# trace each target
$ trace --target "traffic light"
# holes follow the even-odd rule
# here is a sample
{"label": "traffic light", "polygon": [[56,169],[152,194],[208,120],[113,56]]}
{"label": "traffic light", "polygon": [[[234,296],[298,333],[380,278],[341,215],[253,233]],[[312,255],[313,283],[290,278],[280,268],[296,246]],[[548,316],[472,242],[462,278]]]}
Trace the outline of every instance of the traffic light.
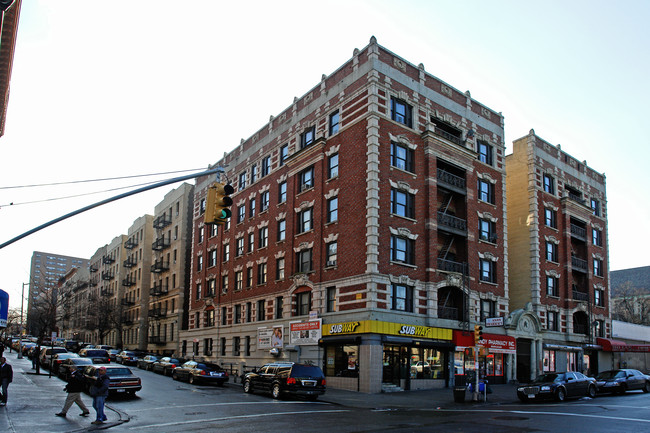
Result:
{"label": "traffic light", "polygon": [[208,189],[206,201],[206,206],[204,220],[205,224],[214,224],[223,225],[231,216],[231,212],[230,207],[233,203],[232,198],[228,196],[233,193],[234,189],[230,184],[214,183]]}
{"label": "traffic light", "polygon": [[480,341],[481,340],[482,340],[482,331],[483,327],[480,325],[475,325],[474,328],[474,340],[475,346],[478,346]]}

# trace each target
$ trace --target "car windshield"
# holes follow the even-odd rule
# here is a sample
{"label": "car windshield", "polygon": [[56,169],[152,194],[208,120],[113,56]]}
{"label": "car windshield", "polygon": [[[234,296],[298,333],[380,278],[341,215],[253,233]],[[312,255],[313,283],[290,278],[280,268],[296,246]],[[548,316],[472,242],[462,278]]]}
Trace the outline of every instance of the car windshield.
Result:
{"label": "car windshield", "polygon": [[561,379],[561,375],[554,373],[550,373],[548,374],[543,374],[538,376],[533,382],[534,383],[538,383],[553,382],[557,380]]}
{"label": "car windshield", "polygon": [[110,376],[114,376],[131,375],[131,371],[127,368],[110,368],[112,369],[107,369],[107,374],[110,378]]}
{"label": "car windshield", "polygon": [[223,370],[219,365],[211,363],[206,363],[204,364],[199,364],[199,368],[206,368],[213,370],[221,371]]}
{"label": "car windshield", "polygon": [[620,371],[613,370],[611,371],[604,371],[599,373],[596,377],[597,379],[601,379],[605,380],[612,379],[616,377],[619,377]]}

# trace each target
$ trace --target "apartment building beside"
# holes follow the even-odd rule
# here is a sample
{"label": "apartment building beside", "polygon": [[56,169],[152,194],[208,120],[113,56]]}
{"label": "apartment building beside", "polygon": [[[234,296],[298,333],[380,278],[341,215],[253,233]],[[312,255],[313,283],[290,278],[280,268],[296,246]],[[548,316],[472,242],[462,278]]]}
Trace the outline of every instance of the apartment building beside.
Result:
{"label": "apartment building beside", "polygon": [[611,335],[609,283],[606,182],[605,176],[589,167],[586,162],[577,159],[539,137],[532,129],[527,135],[513,142],[513,154],[506,156],[507,176],[507,196],[509,255],[509,287],[511,315],[508,326],[517,336],[517,379],[524,382],[542,372],[571,370],[594,372],[611,367],[612,347],[608,339]]}
{"label": "apartment building beside", "polygon": [[[474,357],[464,349],[473,345],[472,325],[508,316],[508,294],[504,135],[502,115],[437,78],[377,44],[374,36],[366,48],[354,50],[353,57],[284,110],[215,164],[226,169],[221,177],[199,178],[195,189],[188,329],[181,333],[182,355],[198,356],[243,370],[274,360],[311,362],[324,368],[329,386],[374,393],[392,387],[415,389],[447,386],[474,368]],[[516,343],[502,327],[486,329],[484,345],[491,346],[489,355],[481,358],[481,368],[496,383],[508,380]],[[217,179],[235,186],[231,221],[223,226],[204,224],[206,188]]]}
{"label": "apartment building beside", "polygon": [[186,303],[189,290],[189,272],[192,223],[192,212],[194,196],[194,186],[183,182],[181,186],[167,193],[163,199],[155,208],[153,222],[154,236],[151,244],[152,260],[150,267],[151,275],[148,311],[148,350],[166,355],[179,354],[179,331],[187,322],[187,308]]}

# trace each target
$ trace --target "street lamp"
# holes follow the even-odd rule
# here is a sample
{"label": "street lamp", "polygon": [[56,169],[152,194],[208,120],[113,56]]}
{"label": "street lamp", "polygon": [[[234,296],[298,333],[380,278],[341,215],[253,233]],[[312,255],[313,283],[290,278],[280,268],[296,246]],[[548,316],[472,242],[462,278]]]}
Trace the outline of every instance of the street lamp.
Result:
{"label": "street lamp", "polygon": [[19,346],[18,359],[22,359],[23,358],[22,347],[22,343],[23,323],[23,319],[24,297],[24,287],[30,283],[22,283],[21,304],[20,330],[19,335]]}

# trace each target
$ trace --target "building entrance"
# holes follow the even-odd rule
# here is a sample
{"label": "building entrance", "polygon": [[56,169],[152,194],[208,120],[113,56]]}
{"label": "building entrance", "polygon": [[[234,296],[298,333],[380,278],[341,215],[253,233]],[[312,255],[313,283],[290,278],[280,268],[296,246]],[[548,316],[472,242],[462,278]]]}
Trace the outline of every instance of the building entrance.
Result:
{"label": "building entrance", "polygon": [[385,345],[383,351],[383,370],[382,383],[391,383],[399,386],[401,378],[406,378],[408,373],[407,368],[407,354],[406,349],[401,346],[393,345]]}

